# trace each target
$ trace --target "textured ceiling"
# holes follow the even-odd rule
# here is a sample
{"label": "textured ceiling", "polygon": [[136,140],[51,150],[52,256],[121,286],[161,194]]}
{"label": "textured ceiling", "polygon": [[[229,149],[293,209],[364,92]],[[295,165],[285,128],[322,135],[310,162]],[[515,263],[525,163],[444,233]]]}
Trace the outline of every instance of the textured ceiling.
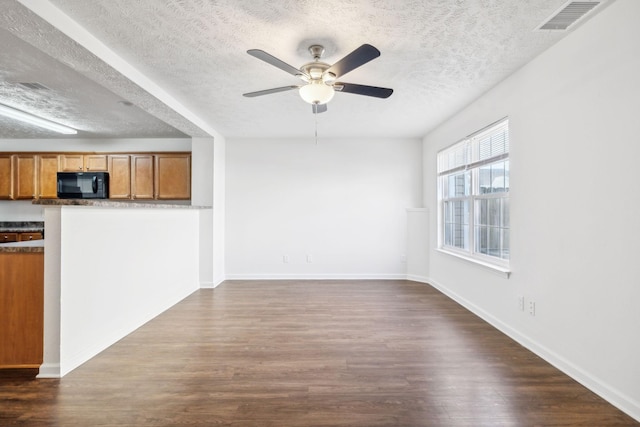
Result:
{"label": "textured ceiling", "polygon": [[[563,37],[567,33],[532,31],[563,4],[565,0],[368,0],[207,0],[49,0],[52,4],[98,39],[127,63],[171,95],[178,103],[221,134],[230,137],[313,137],[317,120],[318,134],[327,137],[420,137]],[[365,42],[381,50],[381,57],[345,75],[341,81],[394,88],[394,94],[387,100],[338,92],[328,106],[328,112],[315,116],[295,91],[254,98],[241,97],[243,93],[300,83],[296,78],[245,53],[249,48],[262,49],[296,67],[312,60],[306,48],[318,42],[326,47],[324,61],[332,64]],[[203,132],[180,116],[164,110],[138,87],[115,76],[109,79],[100,76],[111,68],[92,55],[68,55],[84,40],[66,41],[60,34],[57,42],[44,43],[25,30],[20,36],[76,71],[65,78],[78,82],[79,89],[93,85],[92,80],[132,102],[155,117],[190,135],[197,135]],[[73,110],[83,104],[76,93],[62,93],[66,110]],[[47,0],[20,0],[28,7]],[[115,124],[92,122],[90,127],[111,126],[117,129]],[[0,0],[0,4],[17,7],[14,0]],[[16,25],[4,23],[15,36]],[[110,112],[117,120],[118,112],[112,107]]]}

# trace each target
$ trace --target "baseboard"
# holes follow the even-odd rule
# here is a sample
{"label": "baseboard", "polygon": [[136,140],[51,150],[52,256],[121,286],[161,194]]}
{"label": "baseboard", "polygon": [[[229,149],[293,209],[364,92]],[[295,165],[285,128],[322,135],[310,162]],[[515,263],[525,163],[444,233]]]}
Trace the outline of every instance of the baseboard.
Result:
{"label": "baseboard", "polygon": [[225,281],[227,279],[223,276],[222,276],[215,279],[214,282],[213,288],[215,288]]}
{"label": "baseboard", "polygon": [[459,295],[434,280],[428,278],[424,282],[458,303],[502,332],[555,367],[633,418],[640,421],[640,403],[613,388],[538,342],[514,329]]}
{"label": "baseboard", "polygon": [[36,378],[61,378],[60,363],[45,363],[40,366],[38,376],[37,374]]}
{"label": "baseboard", "polygon": [[428,277],[424,276],[415,275],[407,274],[405,278],[406,280],[418,282],[423,283],[430,283]]}
{"label": "baseboard", "polygon": [[293,274],[289,275],[285,274],[227,274],[224,280],[404,280],[408,277],[404,274]]}

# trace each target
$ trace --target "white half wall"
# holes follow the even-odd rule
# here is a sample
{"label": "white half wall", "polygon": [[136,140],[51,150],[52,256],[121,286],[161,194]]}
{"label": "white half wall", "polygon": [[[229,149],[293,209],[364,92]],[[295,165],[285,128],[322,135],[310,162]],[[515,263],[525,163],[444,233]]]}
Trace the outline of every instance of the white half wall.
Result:
{"label": "white half wall", "polygon": [[421,142],[417,139],[321,139],[317,144],[311,139],[270,140],[266,139],[229,139],[226,149],[226,182],[227,186],[226,209],[226,275],[227,279],[290,278],[326,279],[335,278],[406,278],[405,258],[407,225],[406,208],[421,206],[422,179]]}
{"label": "white half wall", "polygon": [[[199,209],[170,209],[114,208],[80,207],[66,207],[59,208],[45,208],[46,229],[55,231],[57,227],[49,222],[59,220],[59,232],[45,238],[45,347],[44,376],[56,376],[55,367],[59,366],[58,376],[63,376],[181,300],[199,288]],[[59,236],[59,255],[55,254],[55,236]],[[48,262],[58,258],[60,263],[59,269]],[[58,309],[59,323],[55,325],[55,313]],[[59,360],[55,361],[57,338]],[[60,210],[60,214],[47,214],[51,210]]]}
{"label": "white half wall", "polygon": [[[637,22],[640,12],[638,0],[618,0],[568,36],[435,130],[424,139],[425,204],[430,211],[430,282],[627,413],[640,421],[640,343],[638,339],[640,288],[640,264],[637,260],[638,238],[640,234],[640,199],[637,191],[640,123],[637,116],[640,111],[640,27]],[[511,275],[509,279],[468,262],[437,251],[436,152],[504,116],[509,116],[511,143]],[[519,296],[535,303],[535,316],[518,308]]]}

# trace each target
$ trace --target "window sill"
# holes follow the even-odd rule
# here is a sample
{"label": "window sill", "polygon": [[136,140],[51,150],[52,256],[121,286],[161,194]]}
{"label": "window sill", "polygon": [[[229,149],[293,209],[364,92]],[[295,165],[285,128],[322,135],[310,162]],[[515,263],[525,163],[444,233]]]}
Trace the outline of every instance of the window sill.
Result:
{"label": "window sill", "polygon": [[453,256],[460,259],[470,262],[474,264],[485,268],[506,278],[510,278],[511,270],[507,267],[500,266],[493,264],[471,257],[467,256],[451,251],[441,248],[435,250],[439,251],[438,252]]}

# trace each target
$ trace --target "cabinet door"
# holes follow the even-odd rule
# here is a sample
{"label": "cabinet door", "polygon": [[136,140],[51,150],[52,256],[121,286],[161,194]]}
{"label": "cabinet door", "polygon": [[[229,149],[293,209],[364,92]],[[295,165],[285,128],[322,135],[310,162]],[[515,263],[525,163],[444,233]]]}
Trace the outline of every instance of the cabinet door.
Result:
{"label": "cabinet door", "polygon": [[166,200],[187,200],[191,198],[191,169],[190,165],[191,155],[183,153],[175,154],[156,154],[155,159],[155,178],[156,198]]}
{"label": "cabinet door", "polygon": [[2,340],[0,347],[0,368],[37,368],[43,363],[44,281],[44,253],[0,253],[0,336]]}
{"label": "cabinet door", "polygon": [[133,199],[154,199],[154,166],[153,155],[131,155],[131,191]]}
{"label": "cabinet door", "polygon": [[105,154],[93,154],[89,155],[84,155],[84,166],[86,171],[108,171],[108,160],[107,162],[108,156]]}
{"label": "cabinet door", "polygon": [[129,155],[108,155],[109,189],[109,199],[131,199],[131,160]]}
{"label": "cabinet door", "polygon": [[0,199],[13,199],[13,184],[12,161],[12,155],[0,155]]}
{"label": "cabinet door", "polygon": [[60,171],[69,172],[82,172],[84,169],[84,155],[80,154],[64,154],[60,156]]}
{"label": "cabinet door", "polygon": [[54,154],[40,154],[38,160],[38,198],[49,199],[57,198],[57,173],[59,166],[59,162],[58,155]]}
{"label": "cabinet door", "polygon": [[36,197],[37,171],[37,155],[14,155],[14,159],[13,163],[14,169],[14,197],[17,199],[32,199]]}

